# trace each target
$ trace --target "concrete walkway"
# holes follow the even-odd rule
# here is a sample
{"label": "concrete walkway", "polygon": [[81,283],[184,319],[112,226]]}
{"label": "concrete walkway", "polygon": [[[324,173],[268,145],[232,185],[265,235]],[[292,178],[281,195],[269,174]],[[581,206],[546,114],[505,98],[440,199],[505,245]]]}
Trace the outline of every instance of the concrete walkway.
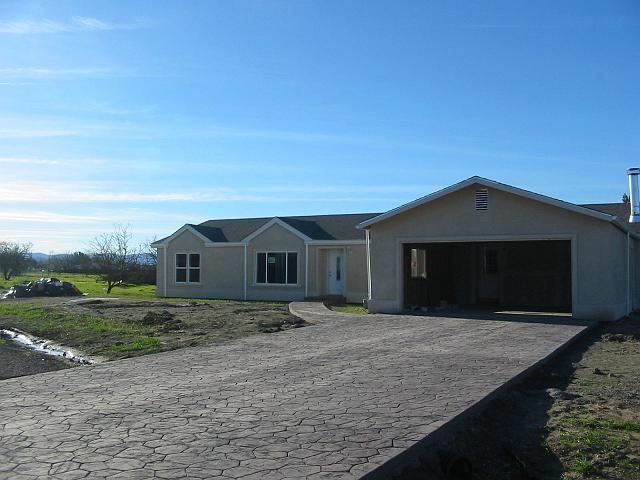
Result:
{"label": "concrete walkway", "polygon": [[406,316],[340,314],[328,311],[320,304],[292,303],[291,311],[316,325],[292,331],[258,335],[222,345],[195,348],[9,380],[0,382],[0,478],[166,478],[277,479],[388,478],[388,471],[419,445],[433,440],[460,415],[581,333],[589,325],[566,318],[527,317],[483,318],[478,319]]}

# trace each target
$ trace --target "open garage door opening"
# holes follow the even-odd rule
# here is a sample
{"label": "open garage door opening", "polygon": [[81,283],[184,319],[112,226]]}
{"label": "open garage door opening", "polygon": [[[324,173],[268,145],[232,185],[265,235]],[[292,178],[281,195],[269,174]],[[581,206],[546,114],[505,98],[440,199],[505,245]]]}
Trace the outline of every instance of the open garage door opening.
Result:
{"label": "open garage door opening", "polygon": [[533,241],[418,243],[404,244],[403,254],[404,276],[404,303],[407,308],[431,308],[456,306],[535,311],[571,312],[572,300],[571,275],[571,242],[567,240]]}

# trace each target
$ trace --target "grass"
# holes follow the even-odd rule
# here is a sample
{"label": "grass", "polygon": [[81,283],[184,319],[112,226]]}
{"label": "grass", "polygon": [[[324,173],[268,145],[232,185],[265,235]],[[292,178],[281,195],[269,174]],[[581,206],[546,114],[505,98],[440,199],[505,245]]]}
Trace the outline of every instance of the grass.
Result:
{"label": "grass", "polygon": [[361,314],[365,314],[369,312],[365,307],[360,304],[340,304],[338,305],[331,305],[330,308],[335,311],[344,313]]}
{"label": "grass", "polygon": [[126,344],[112,345],[112,350],[119,352],[127,352],[138,351],[142,350],[155,349],[160,346],[161,343],[159,339],[151,337],[142,337],[131,343]]}
{"label": "grass", "polygon": [[[42,338],[50,339],[70,347],[78,348],[91,355],[104,355],[104,351],[110,344],[132,341],[142,336],[146,336],[154,332],[151,328],[143,325],[106,318],[88,313],[79,313],[49,306],[35,305],[31,302],[22,302],[0,302],[0,328],[17,329]],[[114,355],[106,355],[109,359]]]}
{"label": "grass", "polygon": [[570,466],[569,471],[577,474],[583,476],[590,476],[595,473],[596,473],[597,469],[594,465],[587,457],[582,457],[578,459]]}
{"label": "grass", "polygon": [[593,418],[577,418],[577,417],[570,420],[575,425],[595,430],[603,430],[605,429],[632,432],[640,432],[640,422],[612,420],[601,420]]}
{"label": "grass", "polygon": [[611,452],[616,450],[620,446],[620,442],[613,438],[606,431],[589,429],[581,431],[578,433],[569,437],[568,442],[571,447],[578,449],[588,449],[592,451],[603,452]]}
{"label": "grass", "polygon": [[[40,297],[0,302],[0,328],[19,330],[78,350],[86,355],[105,358],[109,360],[170,350],[187,346],[201,345],[229,340],[262,332],[265,324],[271,322],[278,328],[290,315],[285,303],[273,302],[244,302],[228,300],[182,298],[158,298],[155,294],[155,285],[139,285],[114,288],[110,295],[106,295],[106,283],[97,281],[97,275],[33,272],[13,278],[9,281],[0,281],[0,288],[9,288],[15,284],[37,280],[42,277],[53,277],[73,283],[89,297],[113,297],[118,304],[118,308],[102,308],[99,304],[91,309],[62,298]],[[143,320],[146,313],[166,309],[174,311],[177,327],[162,323],[150,325]],[[186,304],[197,300],[197,305],[186,308],[175,304]],[[135,300],[146,300],[140,306],[136,306]]]}
{"label": "grass", "polygon": [[144,298],[155,297],[155,292],[156,286],[152,284],[138,285],[128,285],[120,287],[115,287],[109,295],[106,293],[107,289],[107,284],[98,280],[97,276],[92,274],[45,272],[29,272],[24,274],[13,277],[9,280],[0,280],[0,288],[9,288],[13,285],[37,280],[43,277],[54,277],[75,284],[82,292],[92,296],[134,297]]}
{"label": "grass", "polygon": [[[194,299],[161,299],[144,294],[136,297],[145,302],[133,302],[133,294],[112,301],[105,300],[97,304],[78,304],[66,298],[39,297],[0,302],[0,327],[25,332],[76,349],[84,355],[104,358],[108,360],[170,350],[190,346],[209,344],[233,339],[262,332],[265,324],[273,324],[276,331],[290,316],[286,304],[274,302],[245,302],[226,300],[198,300],[193,305],[189,305]],[[170,320],[149,323],[145,319],[146,313],[170,310],[173,316]],[[118,293],[113,297],[122,297]]]}
{"label": "grass", "polygon": [[2,345],[6,344],[6,340],[1,338],[0,339],[0,345]]}

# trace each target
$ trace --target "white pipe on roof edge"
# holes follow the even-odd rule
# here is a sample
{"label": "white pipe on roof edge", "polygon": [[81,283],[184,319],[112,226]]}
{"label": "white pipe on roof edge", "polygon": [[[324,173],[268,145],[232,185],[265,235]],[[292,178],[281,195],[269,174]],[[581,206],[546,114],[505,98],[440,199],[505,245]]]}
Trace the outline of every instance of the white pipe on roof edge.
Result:
{"label": "white pipe on roof edge", "polygon": [[630,215],[629,219],[629,223],[636,223],[640,222],[640,194],[638,184],[638,177],[640,174],[640,168],[629,168],[627,171],[629,183]]}

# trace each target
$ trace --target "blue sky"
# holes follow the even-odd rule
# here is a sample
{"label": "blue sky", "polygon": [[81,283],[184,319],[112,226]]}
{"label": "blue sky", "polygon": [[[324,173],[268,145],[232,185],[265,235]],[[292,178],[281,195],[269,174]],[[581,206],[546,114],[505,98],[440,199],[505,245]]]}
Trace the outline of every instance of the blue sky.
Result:
{"label": "blue sky", "polygon": [[351,1],[66,1],[46,2],[2,0],[0,8],[0,239],[33,242],[35,251],[68,251],[86,248],[88,239],[118,223],[130,224],[138,240],[164,236],[185,224],[213,218],[383,211],[476,174],[577,203],[618,201],[626,189],[626,167],[640,165],[640,3],[636,1]]}

